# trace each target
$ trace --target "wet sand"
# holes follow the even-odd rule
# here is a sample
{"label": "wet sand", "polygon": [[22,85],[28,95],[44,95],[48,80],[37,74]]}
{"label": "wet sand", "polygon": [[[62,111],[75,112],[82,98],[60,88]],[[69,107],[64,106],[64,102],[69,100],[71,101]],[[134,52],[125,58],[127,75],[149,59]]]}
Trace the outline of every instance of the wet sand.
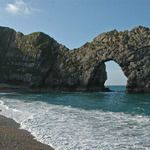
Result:
{"label": "wet sand", "polygon": [[13,120],[2,116],[0,114],[0,150],[54,150],[54,149],[47,145],[41,143],[35,140],[33,136],[28,132],[24,130],[19,129],[20,125]]}

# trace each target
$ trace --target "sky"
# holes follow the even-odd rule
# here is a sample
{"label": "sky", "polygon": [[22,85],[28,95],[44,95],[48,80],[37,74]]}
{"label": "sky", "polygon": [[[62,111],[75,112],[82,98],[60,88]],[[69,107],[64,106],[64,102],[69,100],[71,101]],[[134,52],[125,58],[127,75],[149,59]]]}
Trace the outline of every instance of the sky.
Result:
{"label": "sky", "polygon": [[[150,27],[150,0],[0,0],[0,26],[5,26],[13,28],[17,31],[20,31],[26,34],[37,31],[45,32],[59,42],[71,49],[79,47],[85,43],[92,40],[95,37],[101,33],[115,29],[119,30],[130,30],[134,27],[140,25]],[[107,67],[109,80],[106,84],[126,84],[126,79],[118,65],[112,62],[107,63]]]}

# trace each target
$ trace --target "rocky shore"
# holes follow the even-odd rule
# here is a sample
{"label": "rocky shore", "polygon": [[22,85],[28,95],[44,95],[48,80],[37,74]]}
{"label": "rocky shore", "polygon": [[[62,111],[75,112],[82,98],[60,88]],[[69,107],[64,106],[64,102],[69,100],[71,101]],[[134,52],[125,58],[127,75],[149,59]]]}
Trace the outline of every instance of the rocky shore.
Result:
{"label": "rocky shore", "polygon": [[55,150],[49,146],[48,146],[37,141],[34,138],[30,133],[24,130],[19,129],[20,126],[13,120],[0,115],[0,150]]}
{"label": "rocky shore", "polygon": [[150,29],[142,26],[134,27],[131,31],[119,31],[115,30],[108,32],[103,33],[99,35],[90,42],[88,42],[79,48],[71,50],[59,43],[55,40],[49,36],[41,32],[37,32],[27,35],[25,35],[12,29],[5,27],[0,27],[0,83],[5,83],[27,88],[33,91],[101,91],[105,91],[107,90],[104,85],[107,78],[107,74],[105,66],[105,62],[112,60],[119,64],[121,68],[128,80],[127,83],[127,92],[150,92]]}

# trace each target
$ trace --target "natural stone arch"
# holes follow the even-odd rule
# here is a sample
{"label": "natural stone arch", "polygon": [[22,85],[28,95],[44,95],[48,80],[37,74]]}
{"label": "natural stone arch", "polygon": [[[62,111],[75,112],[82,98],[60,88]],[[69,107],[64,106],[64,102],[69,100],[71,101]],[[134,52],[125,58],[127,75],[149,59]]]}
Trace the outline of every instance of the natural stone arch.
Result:
{"label": "natural stone arch", "polygon": [[[101,61],[96,61],[96,62],[93,67],[92,66],[91,64],[91,66],[92,70],[90,74],[89,72],[90,76],[90,77],[88,81],[87,88],[86,90],[89,91],[109,91],[109,89],[105,88],[105,82],[106,82],[108,78],[106,70],[106,66],[105,63],[111,61],[115,62],[120,68],[122,71],[125,77],[126,77],[126,75],[124,71],[126,71],[122,65],[121,67],[122,63],[121,65],[120,62],[115,61],[117,60],[112,59],[108,58],[110,59],[104,59]],[[127,83],[126,84],[127,86]]]}
{"label": "natural stone arch", "polygon": [[[82,87],[86,90],[94,90],[98,89],[97,86],[100,86],[99,90],[104,90],[104,83],[106,79],[106,75],[104,62],[110,60],[115,61],[121,68],[125,75],[128,79],[127,84],[127,90],[132,92],[137,91],[135,92],[142,91],[149,92],[150,88],[150,68],[149,70],[150,62],[150,29],[140,26],[130,31],[119,32],[115,30],[110,32],[104,33],[98,36],[91,42],[84,45],[80,48],[74,50],[69,53],[63,62],[67,66],[71,66],[65,61],[71,62],[70,64],[75,67],[75,71],[69,72],[71,70],[65,70],[74,77],[72,78],[77,80],[79,84],[75,83],[81,88]],[[93,74],[98,74],[102,78],[98,80]]]}
{"label": "natural stone arch", "polygon": [[116,30],[109,32],[103,33],[98,36],[91,42],[87,43],[81,47],[73,50],[70,50],[64,46],[58,43],[52,38],[45,34],[40,32],[33,33],[28,35],[24,35],[21,33],[9,28],[0,27],[0,82],[7,83],[11,83],[15,84],[24,85],[31,89],[38,90],[50,90],[83,91],[101,91],[105,90],[104,84],[106,80],[106,71],[104,62],[108,60],[112,60],[118,63],[122,69],[125,75],[128,79],[127,84],[127,90],[131,92],[150,92],[150,29],[145,27],[139,26],[130,31],[119,32]]}

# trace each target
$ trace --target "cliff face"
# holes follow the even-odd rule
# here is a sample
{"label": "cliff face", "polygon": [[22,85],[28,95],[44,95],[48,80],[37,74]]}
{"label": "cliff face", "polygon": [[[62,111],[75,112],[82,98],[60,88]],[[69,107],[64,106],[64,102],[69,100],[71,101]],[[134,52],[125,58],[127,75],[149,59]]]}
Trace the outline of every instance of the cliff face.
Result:
{"label": "cliff face", "polygon": [[26,85],[32,87],[37,87],[44,86],[44,83],[48,76],[52,71],[55,67],[55,65],[59,58],[57,57],[63,53],[63,52],[68,51],[68,49],[61,45],[57,43],[54,39],[43,33],[39,32],[30,34],[31,35],[23,35],[22,33],[18,33],[11,29],[2,27],[0,29],[0,82],[6,82],[16,84],[21,84]]}
{"label": "cliff face", "polygon": [[104,33],[96,37],[92,42],[88,43],[77,49],[71,50],[68,49],[64,46],[58,43],[52,38],[45,34],[40,32],[29,34],[31,35],[24,35],[13,30],[5,27],[0,27],[0,83],[9,83],[25,85],[33,89],[55,90],[80,91],[101,91],[105,90],[104,84],[107,78],[107,74],[105,70],[105,61],[113,60],[119,64],[128,79],[127,86],[127,90],[131,92],[150,92],[150,29],[140,26],[130,31],[119,32],[115,30],[110,32]]}

